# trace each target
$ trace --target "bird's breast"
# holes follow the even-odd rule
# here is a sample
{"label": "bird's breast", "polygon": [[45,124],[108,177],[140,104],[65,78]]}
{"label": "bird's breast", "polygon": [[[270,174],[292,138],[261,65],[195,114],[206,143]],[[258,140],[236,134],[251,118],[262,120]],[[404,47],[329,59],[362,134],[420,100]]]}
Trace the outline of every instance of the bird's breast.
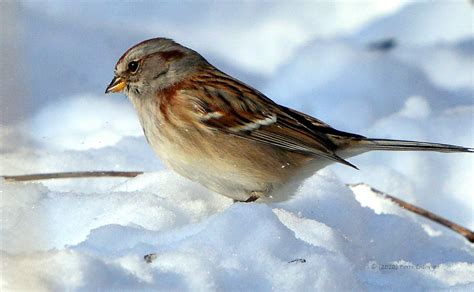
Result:
{"label": "bird's breast", "polygon": [[257,191],[268,197],[273,197],[277,200],[283,200],[288,198],[292,192],[284,187],[296,183],[318,170],[308,166],[311,161],[315,165],[315,158],[310,156],[288,151],[274,146],[245,139],[218,131],[205,131],[201,129],[170,123],[160,111],[158,103],[138,101],[133,103],[137,110],[143,130],[148,142],[159,157],[167,166],[183,176],[199,183],[213,191],[234,199],[245,201],[251,192]]}

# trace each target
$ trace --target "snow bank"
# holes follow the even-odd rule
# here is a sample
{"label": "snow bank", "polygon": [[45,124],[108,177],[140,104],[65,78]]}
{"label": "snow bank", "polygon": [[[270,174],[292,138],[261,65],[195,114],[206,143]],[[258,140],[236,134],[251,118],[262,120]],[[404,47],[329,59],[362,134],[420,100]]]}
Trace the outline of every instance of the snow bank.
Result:
{"label": "snow bank", "polygon": [[[342,290],[429,288],[465,288],[473,283],[474,257],[472,249],[463,239],[442,228],[432,226],[441,233],[432,238],[419,223],[430,224],[401,210],[396,214],[377,214],[369,208],[362,208],[351,191],[327,170],[307,180],[300,188],[293,201],[275,204],[232,204],[231,200],[213,193],[168,171],[147,174],[117,185],[108,191],[86,194],[78,192],[57,192],[41,184],[12,185],[2,182],[0,186],[3,195],[2,212],[8,210],[17,216],[6,216],[2,226],[3,253],[4,263],[2,273],[9,282],[3,284],[6,289],[35,287],[50,290],[108,288],[214,290],[232,289],[251,290],[305,290],[309,289]],[[143,254],[157,253],[155,260],[150,264],[143,262]],[[27,270],[29,274],[19,273],[20,269]]]}

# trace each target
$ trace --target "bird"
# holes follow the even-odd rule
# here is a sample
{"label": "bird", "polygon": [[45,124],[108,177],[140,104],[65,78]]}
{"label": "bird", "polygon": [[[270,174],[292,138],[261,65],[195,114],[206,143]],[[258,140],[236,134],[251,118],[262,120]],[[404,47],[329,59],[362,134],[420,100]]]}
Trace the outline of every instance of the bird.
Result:
{"label": "bird", "polygon": [[473,148],[445,144],[402,140],[376,139],[338,130],[320,120],[309,115],[276,103],[256,89],[219,70],[197,52],[170,39],[158,37],[140,42],[126,51],[117,61],[113,78],[104,93],[124,93],[134,106],[147,141],[166,166],[179,174],[237,202],[275,202],[287,200],[293,196],[295,188],[315,172],[333,163],[340,163],[358,169],[346,159],[373,150],[406,151],[473,152]]}

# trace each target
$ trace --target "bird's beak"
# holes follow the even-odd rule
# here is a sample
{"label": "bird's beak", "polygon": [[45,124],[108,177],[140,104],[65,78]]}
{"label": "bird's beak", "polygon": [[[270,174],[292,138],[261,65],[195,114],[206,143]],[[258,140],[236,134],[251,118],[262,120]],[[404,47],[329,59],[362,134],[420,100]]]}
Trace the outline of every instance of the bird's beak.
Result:
{"label": "bird's beak", "polygon": [[110,84],[108,86],[105,91],[106,94],[112,92],[112,93],[116,93],[120,92],[125,88],[126,84],[125,80],[120,77],[116,76],[112,79],[112,80]]}

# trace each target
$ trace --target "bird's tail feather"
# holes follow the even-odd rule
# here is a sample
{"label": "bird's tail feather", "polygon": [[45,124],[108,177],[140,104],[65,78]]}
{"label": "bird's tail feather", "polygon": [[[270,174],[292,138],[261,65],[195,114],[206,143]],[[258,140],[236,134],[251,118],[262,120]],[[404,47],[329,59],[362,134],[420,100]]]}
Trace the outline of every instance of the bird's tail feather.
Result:
{"label": "bird's tail feather", "polygon": [[384,139],[377,139],[365,138],[360,140],[358,144],[362,147],[372,150],[402,151],[425,151],[448,152],[474,152],[474,148],[469,148],[460,146],[445,144],[424,142],[414,141],[398,140]]}

